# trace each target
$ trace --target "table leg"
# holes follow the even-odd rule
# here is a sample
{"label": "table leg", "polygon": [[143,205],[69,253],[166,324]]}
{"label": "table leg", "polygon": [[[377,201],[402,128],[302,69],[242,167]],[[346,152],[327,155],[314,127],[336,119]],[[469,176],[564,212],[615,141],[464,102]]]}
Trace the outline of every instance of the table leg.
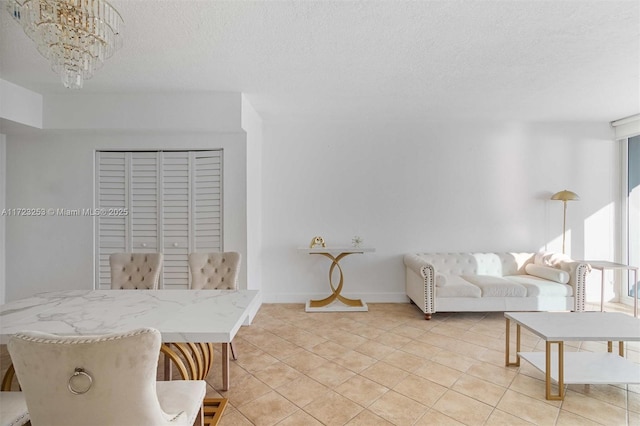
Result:
{"label": "table leg", "polygon": [[634,317],[638,318],[638,279],[637,275],[638,273],[638,269],[634,269],[634,279],[633,283],[634,287]]}
{"label": "table leg", "polygon": [[510,358],[510,319],[506,317],[506,335],[505,362],[505,366],[520,366],[520,356],[517,354],[520,352],[521,344],[521,331],[520,324],[516,324],[516,361],[511,363]]}
{"label": "table leg", "polygon": [[[545,350],[545,392],[547,400],[564,400],[564,354],[563,341],[546,341]],[[551,367],[551,344],[558,344],[558,394],[552,394],[551,390],[552,386]]]}
{"label": "table leg", "polygon": [[[337,299],[345,305],[353,307],[363,307],[364,305],[361,300],[351,299],[342,296],[341,293],[344,283],[344,277],[343,272],[339,264],[340,260],[351,253],[342,253],[336,257],[329,253],[313,253],[322,255],[328,258],[332,261],[329,272],[329,283],[331,288],[332,294],[326,298],[319,300],[311,300],[308,305],[313,308],[318,308],[327,306]],[[334,285],[333,280],[333,273],[336,267],[338,268],[339,276],[339,281],[337,286]]]}
{"label": "table leg", "polygon": [[601,272],[601,296],[600,311],[603,312],[604,310],[604,299],[605,279],[605,269],[602,269]]}
{"label": "table leg", "polygon": [[[172,380],[172,364],[171,360],[167,354],[164,354],[164,381],[168,381]],[[171,344],[166,344],[169,345]]]}
{"label": "table leg", "polygon": [[1,391],[11,391],[12,383],[15,376],[15,370],[13,364],[11,363],[8,368],[2,380],[2,382],[0,388]]}
{"label": "table leg", "polygon": [[222,351],[221,349],[222,357],[222,390],[227,391],[229,388],[229,356],[230,348],[229,350],[230,343],[222,343]]}
{"label": "table leg", "polygon": [[[618,344],[618,348],[619,356],[624,357],[624,343],[623,341],[619,341]],[[613,349],[612,341],[608,341],[607,344],[607,349],[609,353],[612,353]]]}

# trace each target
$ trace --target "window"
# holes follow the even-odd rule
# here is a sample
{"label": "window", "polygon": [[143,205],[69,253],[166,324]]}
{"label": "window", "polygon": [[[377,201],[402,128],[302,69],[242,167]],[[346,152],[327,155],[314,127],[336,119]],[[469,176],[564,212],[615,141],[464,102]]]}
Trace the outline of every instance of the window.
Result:
{"label": "window", "polygon": [[[627,139],[627,240],[628,264],[636,266],[640,266],[640,135]],[[639,282],[633,283],[629,286],[629,297],[634,297],[638,289]],[[630,272],[629,279],[633,279],[634,275]]]}
{"label": "window", "polygon": [[222,226],[222,150],[205,151],[112,152],[102,151],[96,152],[96,208],[101,212],[96,217],[96,289],[110,289],[109,255],[116,252],[160,252],[164,254],[163,269],[160,280],[160,288],[189,288],[188,253],[195,251],[223,251]]}

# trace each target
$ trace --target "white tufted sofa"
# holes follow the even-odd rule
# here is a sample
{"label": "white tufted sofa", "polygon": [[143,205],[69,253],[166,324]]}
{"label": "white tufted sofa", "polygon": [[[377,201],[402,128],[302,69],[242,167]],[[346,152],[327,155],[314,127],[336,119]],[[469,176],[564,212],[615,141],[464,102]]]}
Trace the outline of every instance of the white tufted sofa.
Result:
{"label": "white tufted sofa", "polygon": [[493,253],[424,253],[408,254],[404,255],[406,294],[425,314],[425,319],[430,319],[434,312],[458,312],[475,311],[479,312],[502,311],[583,311],[585,304],[585,280],[590,268],[588,264],[574,261],[565,255],[552,253],[520,253],[497,252]]}

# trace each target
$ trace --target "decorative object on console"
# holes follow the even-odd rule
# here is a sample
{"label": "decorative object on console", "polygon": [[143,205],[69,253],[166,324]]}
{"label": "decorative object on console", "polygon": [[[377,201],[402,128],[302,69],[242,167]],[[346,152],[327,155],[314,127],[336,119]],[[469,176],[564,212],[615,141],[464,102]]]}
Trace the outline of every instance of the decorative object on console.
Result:
{"label": "decorative object on console", "polygon": [[21,24],[25,32],[36,44],[38,51],[50,61],[52,70],[60,75],[65,88],[82,89],[84,80],[90,79],[97,70],[101,68],[105,60],[122,46],[121,30],[123,26],[123,19],[115,9],[105,0],[8,0],[7,10],[16,21]]}
{"label": "decorative object on console", "polygon": [[363,240],[359,235],[358,237],[357,235],[353,237],[352,242],[353,247],[358,248],[362,245],[363,241]]}
{"label": "decorative object on console", "polygon": [[321,246],[322,247],[326,247],[325,241],[323,237],[319,236],[316,236],[312,238],[309,248],[313,248],[317,245]]}
{"label": "decorative object on console", "polygon": [[551,200],[556,200],[563,201],[563,228],[562,235],[563,239],[562,246],[562,253],[565,254],[565,239],[566,221],[567,201],[576,201],[580,200],[579,196],[575,193],[571,191],[567,190],[563,190],[556,193],[551,196]]}

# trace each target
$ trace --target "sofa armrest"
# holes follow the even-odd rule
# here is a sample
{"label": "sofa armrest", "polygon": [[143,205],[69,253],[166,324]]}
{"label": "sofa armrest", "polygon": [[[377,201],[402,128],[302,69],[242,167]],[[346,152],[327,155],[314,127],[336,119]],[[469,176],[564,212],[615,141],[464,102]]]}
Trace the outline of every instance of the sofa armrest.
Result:
{"label": "sofa armrest", "polygon": [[413,271],[418,275],[425,278],[425,268],[429,268],[433,271],[433,266],[423,259],[416,255],[412,254],[406,254],[404,257],[404,262],[405,266]]}
{"label": "sofa armrest", "polygon": [[435,301],[435,267],[415,254],[407,254],[404,256],[405,272],[405,287],[407,295],[425,314],[425,319],[430,319],[432,314],[436,312]]}
{"label": "sofa armrest", "polygon": [[558,259],[552,259],[549,263],[550,266],[563,270],[569,273],[570,277],[568,284],[573,287],[574,297],[575,302],[574,309],[575,312],[582,312],[585,310],[586,296],[586,276],[592,270],[589,264],[573,260],[569,258],[560,258]]}

